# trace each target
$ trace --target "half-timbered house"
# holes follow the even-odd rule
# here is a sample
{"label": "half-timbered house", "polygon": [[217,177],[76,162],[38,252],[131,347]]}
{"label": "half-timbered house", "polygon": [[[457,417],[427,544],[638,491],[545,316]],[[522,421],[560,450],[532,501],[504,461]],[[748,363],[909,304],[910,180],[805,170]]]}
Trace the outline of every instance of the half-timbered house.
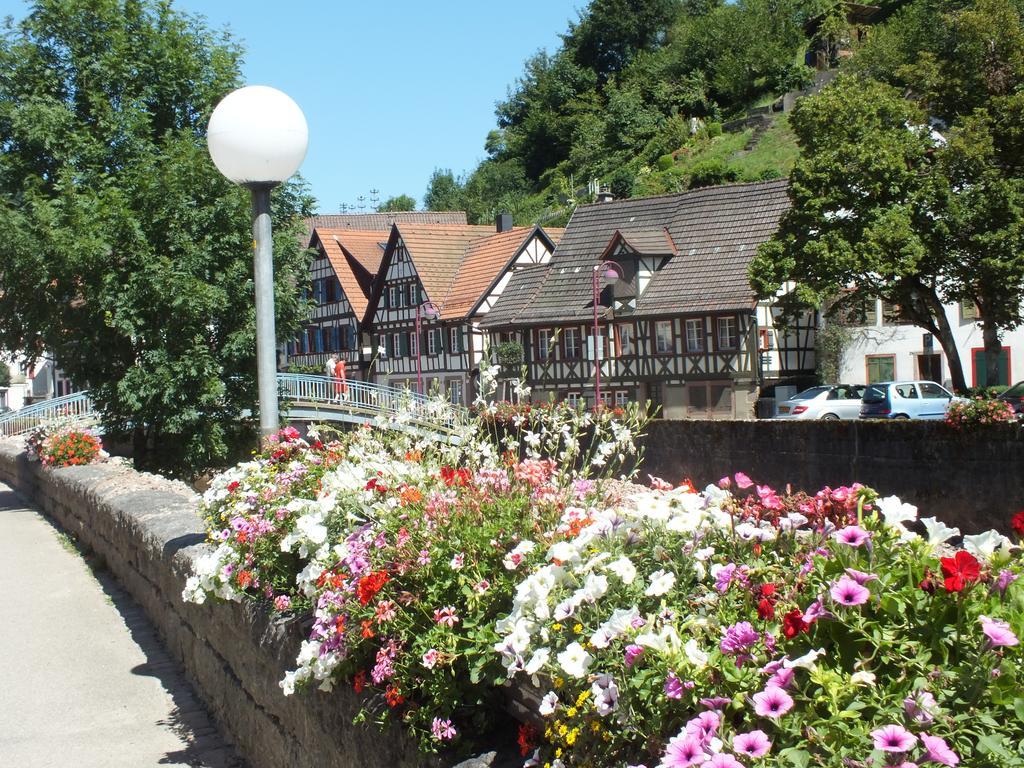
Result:
{"label": "half-timbered house", "polygon": [[[375,286],[366,318],[377,353],[375,379],[382,383],[415,389],[421,380],[425,392],[442,391],[454,402],[466,403],[475,396],[476,372],[483,356],[484,339],[478,323],[492,309],[515,270],[548,262],[562,230],[546,231],[539,227],[513,227],[509,215],[499,216],[497,226],[446,226],[397,223],[393,228],[380,266],[382,278]],[[419,338],[416,332],[418,312],[420,323]]]}
{"label": "half-timbered house", "polygon": [[[601,399],[608,405],[651,400],[667,418],[751,418],[760,386],[778,378],[814,373],[812,319],[802,326],[776,327],[771,303],[756,301],[746,271],[758,245],[771,236],[788,204],[785,180],[705,188],[673,195],[599,203],[577,208],[549,264],[517,271],[482,325],[495,341],[515,338],[523,346],[534,398],[596,402],[597,360],[601,365]],[[595,274],[598,297],[595,335]]]}
{"label": "half-timbered house", "polygon": [[349,377],[364,378],[372,356],[363,352],[370,343],[361,326],[392,226],[397,222],[459,226],[466,226],[465,212],[395,212],[380,213],[316,216],[307,220],[308,247],[316,253],[310,267],[310,288],[307,295],[312,301],[310,316],[297,337],[286,345],[287,364],[319,369],[331,355],[346,362]]}

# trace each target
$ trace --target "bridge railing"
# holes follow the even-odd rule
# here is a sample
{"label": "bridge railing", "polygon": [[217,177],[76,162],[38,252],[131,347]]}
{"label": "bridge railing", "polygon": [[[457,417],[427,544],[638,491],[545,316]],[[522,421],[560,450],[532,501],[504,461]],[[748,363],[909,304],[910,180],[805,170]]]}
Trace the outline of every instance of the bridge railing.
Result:
{"label": "bridge railing", "polygon": [[[465,420],[467,411],[461,407],[437,401],[406,389],[395,388],[357,380],[348,380],[343,388],[338,380],[322,376],[295,374],[278,374],[278,387],[282,399],[307,408],[312,407],[319,417],[328,422],[339,413],[349,414],[369,423],[391,422],[400,428],[403,423],[425,431],[451,432]],[[86,391],[37,403],[0,417],[0,436],[7,437],[27,433],[40,424],[59,418],[80,422],[97,419],[93,404]]]}
{"label": "bridge railing", "polygon": [[8,437],[26,433],[42,423],[61,418],[73,421],[83,421],[95,419],[95,413],[93,404],[86,391],[72,394],[39,402],[0,416],[0,436]]}

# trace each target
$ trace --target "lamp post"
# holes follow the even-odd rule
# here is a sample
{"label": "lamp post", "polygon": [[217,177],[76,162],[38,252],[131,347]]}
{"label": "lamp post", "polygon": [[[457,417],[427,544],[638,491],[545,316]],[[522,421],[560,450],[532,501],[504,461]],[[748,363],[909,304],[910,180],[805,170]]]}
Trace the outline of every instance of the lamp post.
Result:
{"label": "lamp post", "polygon": [[208,148],[213,162],[226,178],[251,190],[254,260],[257,366],[261,436],[275,434],[279,426],[276,356],[272,239],[270,209],[270,191],[295,173],[305,157],[308,144],[308,127],[302,111],[292,99],[278,90],[265,86],[248,86],[229,93],[215,108],[208,125]]}
{"label": "lamp post", "polygon": [[609,279],[617,279],[622,277],[623,273],[621,266],[613,261],[603,261],[593,267],[592,281],[594,340],[593,344],[595,363],[595,409],[601,405],[601,370],[602,360],[599,330],[599,288],[602,278]]}
{"label": "lamp post", "polygon": [[416,346],[417,382],[417,388],[418,392],[422,397],[423,393],[421,361],[421,316],[424,315],[429,319],[435,319],[440,316],[440,312],[436,306],[431,301],[426,301],[416,306],[415,326]]}

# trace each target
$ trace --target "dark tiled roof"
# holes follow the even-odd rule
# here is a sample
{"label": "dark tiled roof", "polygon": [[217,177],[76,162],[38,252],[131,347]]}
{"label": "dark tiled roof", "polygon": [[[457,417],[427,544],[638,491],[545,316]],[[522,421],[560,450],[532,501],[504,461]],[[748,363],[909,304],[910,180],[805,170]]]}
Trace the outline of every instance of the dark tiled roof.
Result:
{"label": "dark tiled roof", "polygon": [[669,234],[667,227],[658,230],[618,230],[612,240],[613,243],[622,242],[638,254],[653,255],[674,255],[678,253],[674,242]]}
{"label": "dark tiled roof", "polygon": [[750,308],[755,301],[746,270],[759,244],[771,237],[789,204],[786,180],[710,187],[677,194],[602,203],[577,208],[552,259],[545,268],[516,274],[483,324],[489,327],[519,323],[541,323],[585,319],[592,316],[591,270],[616,236],[637,242],[637,250],[665,254],[669,246],[656,246],[655,233],[667,228],[677,252],[655,276],[639,300],[635,317]]}
{"label": "dark tiled roof", "polygon": [[461,211],[413,211],[411,212],[398,212],[351,214],[322,214],[305,219],[307,237],[312,234],[313,229],[318,228],[387,231],[396,223],[465,225],[467,222],[466,213]]}

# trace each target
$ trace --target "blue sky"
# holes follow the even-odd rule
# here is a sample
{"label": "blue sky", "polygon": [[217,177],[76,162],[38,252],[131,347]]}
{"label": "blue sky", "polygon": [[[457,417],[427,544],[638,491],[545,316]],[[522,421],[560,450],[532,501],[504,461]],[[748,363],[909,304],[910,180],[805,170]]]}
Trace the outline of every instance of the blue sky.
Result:
{"label": "blue sky", "polygon": [[[310,149],[301,171],[318,200],[321,212],[337,212],[341,203],[355,205],[362,194],[370,210],[370,189],[379,189],[380,200],[406,193],[420,201],[434,168],[451,168],[457,174],[472,170],[484,155],[483,145],[487,132],[495,126],[494,105],[521,73],[524,60],[542,47],[553,52],[568,24],[586,4],[586,0],[520,0],[506,5],[479,0],[356,2],[335,0],[175,0],[176,8],[206,16],[211,28],[227,27],[245,46],[244,76],[248,84],[268,84],[286,92],[302,107],[310,127]],[[22,0],[0,0],[0,16],[24,17],[27,5]]]}

